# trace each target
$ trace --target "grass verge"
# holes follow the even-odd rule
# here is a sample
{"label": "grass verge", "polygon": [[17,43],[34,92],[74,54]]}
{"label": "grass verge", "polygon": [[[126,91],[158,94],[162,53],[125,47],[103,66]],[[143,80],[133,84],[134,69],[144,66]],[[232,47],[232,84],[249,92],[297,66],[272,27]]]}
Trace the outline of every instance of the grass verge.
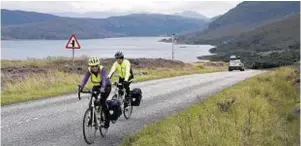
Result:
{"label": "grass verge", "polygon": [[12,103],[21,102],[38,99],[42,97],[47,97],[51,96],[60,95],[76,91],[76,85],[80,83],[80,75],[73,74],[61,72],[59,71],[51,71],[46,73],[32,74],[28,75],[26,78],[18,80],[14,80],[13,82],[6,83],[5,88],[2,88],[1,97],[1,105],[11,104]]}
{"label": "grass verge", "polygon": [[300,106],[299,95],[301,91],[297,88],[299,75],[294,68],[284,67],[274,71],[270,72],[251,78],[221,92],[216,95],[177,114],[149,125],[136,134],[125,139],[122,145],[127,146],[157,146],[161,145],[184,146],[216,145],[225,146],[235,146],[246,145],[259,146],[263,145],[278,146],[288,145],[293,146],[300,145],[300,121],[299,112],[295,113]]}

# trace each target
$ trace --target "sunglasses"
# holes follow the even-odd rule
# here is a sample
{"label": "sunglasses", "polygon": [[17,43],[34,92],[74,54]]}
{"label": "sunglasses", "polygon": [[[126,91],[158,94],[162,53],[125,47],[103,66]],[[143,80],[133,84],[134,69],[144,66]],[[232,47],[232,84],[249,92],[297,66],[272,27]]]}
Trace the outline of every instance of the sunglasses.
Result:
{"label": "sunglasses", "polygon": [[95,68],[99,66],[97,65],[93,65],[95,66],[90,66],[91,68]]}
{"label": "sunglasses", "polygon": [[123,59],[123,57],[115,57],[115,59]]}

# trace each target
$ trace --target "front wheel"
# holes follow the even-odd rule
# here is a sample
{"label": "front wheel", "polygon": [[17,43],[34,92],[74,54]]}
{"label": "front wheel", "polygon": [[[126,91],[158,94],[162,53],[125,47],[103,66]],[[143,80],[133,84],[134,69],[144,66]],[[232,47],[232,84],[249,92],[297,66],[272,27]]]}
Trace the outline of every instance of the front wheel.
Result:
{"label": "front wheel", "polygon": [[128,99],[128,104],[126,107],[124,104],[123,109],[123,114],[125,118],[125,119],[129,119],[131,117],[133,109],[133,106],[131,105],[131,101],[132,100]]}
{"label": "front wheel", "polygon": [[[96,132],[97,130],[95,122],[93,121],[96,121],[91,119],[95,118],[95,113],[93,112],[93,108],[88,108],[85,113],[84,115],[83,124],[83,135],[85,140],[87,144],[91,144],[94,143],[95,138],[96,136]],[[94,116],[91,115],[94,114]]]}
{"label": "front wheel", "polygon": [[103,114],[105,114],[102,109],[101,107],[101,123],[102,123],[99,130],[102,137],[105,137],[107,135],[108,129],[109,128],[105,128],[104,125],[105,119],[105,115]]}

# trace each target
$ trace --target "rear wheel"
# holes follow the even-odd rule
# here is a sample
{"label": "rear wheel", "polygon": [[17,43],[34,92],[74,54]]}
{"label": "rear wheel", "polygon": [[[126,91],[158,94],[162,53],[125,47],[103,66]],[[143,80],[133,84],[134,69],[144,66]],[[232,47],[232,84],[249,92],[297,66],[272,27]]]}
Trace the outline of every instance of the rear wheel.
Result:
{"label": "rear wheel", "polygon": [[131,117],[133,109],[133,106],[131,104],[131,100],[130,99],[126,99],[128,100],[127,103],[128,103],[126,107],[124,104],[123,109],[123,114],[126,119],[129,119]]}
{"label": "rear wheel", "polygon": [[[88,108],[85,113],[84,115],[83,122],[83,132],[84,138],[87,144],[91,144],[94,143],[94,142],[96,135],[97,128],[95,123],[95,119],[93,122],[92,119],[92,112],[93,108]],[[95,115],[94,116],[95,118]]]}
{"label": "rear wheel", "polygon": [[117,95],[115,95],[117,94],[113,95],[112,99],[118,99]]}

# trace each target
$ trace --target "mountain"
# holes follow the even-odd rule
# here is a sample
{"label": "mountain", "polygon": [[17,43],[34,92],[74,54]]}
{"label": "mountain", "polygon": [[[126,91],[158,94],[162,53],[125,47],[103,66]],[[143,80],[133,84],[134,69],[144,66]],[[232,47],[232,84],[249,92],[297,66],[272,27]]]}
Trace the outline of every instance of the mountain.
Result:
{"label": "mountain", "polygon": [[216,20],[217,19],[223,15],[217,15],[217,16],[210,18],[210,22],[212,22]]}
{"label": "mountain", "polygon": [[253,68],[265,68],[276,67],[284,65],[290,65],[300,60],[300,13],[298,14],[292,14],[284,17],[278,21],[270,22],[266,24],[247,32],[241,34],[236,37],[234,37],[231,41],[220,44],[215,48],[210,50],[212,53],[216,53],[216,55],[210,56],[206,56],[200,57],[201,59],[220,60],[228,60],[229,56],[234,54],[241,57],[248,67]]}
{"label": "mountain", "polygon": [[283,17],[291,14],[295,14],[300,12],[300,2],[296,1],[251,1],[249,2],[243,2],[239,4],[234,8],[229,11],[212,22],[209,25],[208,29],[184,36],[182,36],[181,40],[191,43],[203,43],[207,42],[215,44],[219,42],[230,40],[235,36],[253,29],[262,25],[266,23],[274,21],[283,18]]}
{"label": "mountain", "polygon": [[[127,11],[129,12],[88,12],[84,13],[68,12],[58,13],[54,13],[52,14],[58,16],[63,17],[80,18],[107,18],[115,16],[124,16],[134,14],[138,14],[133,12]],[[202,15],[196,12],[192,11],[184,11],[180,13],[175,13],[170,15],[172,15],[179,16],[187,18],[198,19],[209,21],[210,19],[205,16]]]}
{"label": "mountain", "polygon": [[227,43],[219,44],[215,52],[226,52],[235,50],[252,51],[260,52],[282,50],[283,48],[287,48],[291,45],[299,44],[300,40],[300,12],[299,14],[289,15],[280,20],[266,24],[253,30],[243,33],[236,37],[231,41]]}
{"label": "mountain", "polygon": [[[55,15],[53,19],[43,20],[39,19],[35,20],[30,20],[33,22],[23,24],[21,23],[17,25],[6,25],[2,26],[1,31],[2,34],[1,39],[68,39],[71,33],[76,33],[78,38],[85,39],[100,38],[111,37],[134,36],[155,36],[170,35],[173,33],[181,34],[186,32],[199,30],[203,28],[207,25],[203,20],[199,20],[195,19],[185,18],[178,16],[167,15],[153,14],[133,14],[131,15],[114,17],[110,17],[105,19],[78,18],[56,17]],[[13,20],[18,20],[23,16],[30,17],[31,13],[25,12],[15,16],[9,18]],[[2,15],[2,24],[8,24],[8,20],[9,13],[5,13],[7,14]],[[41,15],[49,16],[48,14],[37,13]]]}
{"label": "mountain", "polygon": [[14,11],[3,9],[1,9],[1,25],[15,25],[24,24],[33,23],[37,22],[50,20],[55,19],[60,17],[58,17],[53,15],[41,13],[31,12],[18,11]]}
{"label": "mountain", "polygon": [[193,11],[185,11],[180,13],[175,13],[172,15],[180,16],[184,17],[189,18],[199,19],[207,21],[210,19],[205,16]]}
{"label": "mountain", "polygon": [[80,18],[106,18],[114,16],[123,16],[131,14],[131,12],[119,12],[121,13],[117,12],[89,12],[83,13],[69,12],[65,12],[63,13],[54,13],[52,14],[58,16],[63,17]]}
{"label": "mountain", "polygon": [[275,19],[280,18],[292,13],[300,12],[300,2],[288,2],[284,1],[284,2],[279,1],[277,2],[258,1],[256,2],[244,2],[240,3],[237,7],[231,10],[221,17],[220,17],[214,21],[209,25],[209,28],[214,29],[227,26],[229,25],[233,26],[233,25],[237,26],[248,25],[254,25],[259,24],[266,21],[270,19]]}

